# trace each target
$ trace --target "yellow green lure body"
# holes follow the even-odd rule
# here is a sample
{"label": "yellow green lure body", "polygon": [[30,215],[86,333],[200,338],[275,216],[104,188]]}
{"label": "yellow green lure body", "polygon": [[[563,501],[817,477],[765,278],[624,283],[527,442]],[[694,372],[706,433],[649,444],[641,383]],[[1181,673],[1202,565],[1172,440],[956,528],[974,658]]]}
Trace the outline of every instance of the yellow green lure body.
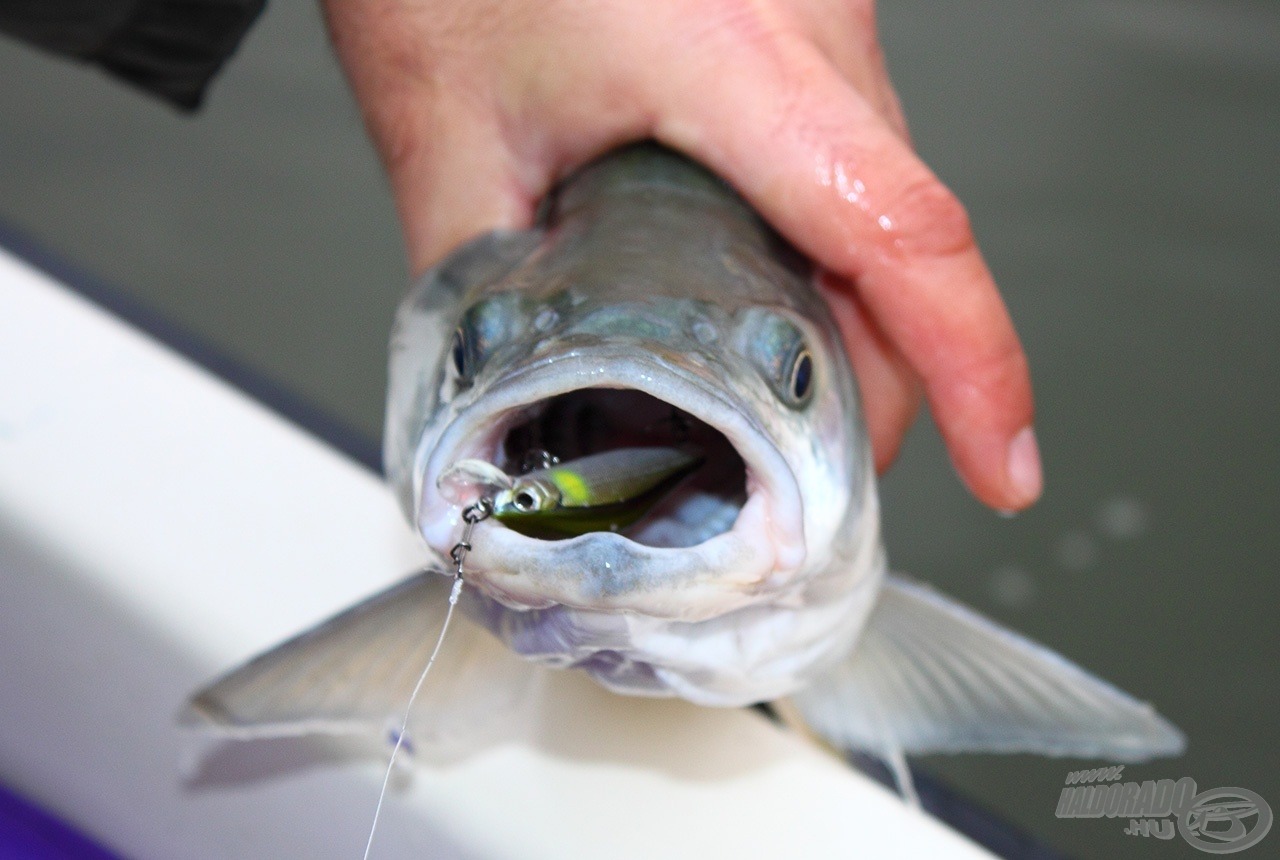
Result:
{"label": "yellow green lure body", "polygon": [[595,531],[619,531],[638,521],[678,484],[702,464],[702,456],[680,449],[665,447],[615,449],[542,469],[515,478],[510,488],[498,493],[494,501],[494,518],[507,527],[527,536],[544,539],[564,539]]}

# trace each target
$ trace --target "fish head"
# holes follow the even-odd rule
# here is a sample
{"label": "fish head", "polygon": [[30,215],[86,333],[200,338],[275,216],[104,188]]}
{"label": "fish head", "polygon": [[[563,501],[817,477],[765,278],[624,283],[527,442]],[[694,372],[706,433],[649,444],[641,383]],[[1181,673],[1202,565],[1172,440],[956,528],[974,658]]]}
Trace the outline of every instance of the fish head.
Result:
{"label": "fish head", "polygon": [[661,617],[696,621],[785,592],[803,581],[805,571],[822,561],[849,513],[860,467],[851,380],[833,333],[783,304],[744,303],[732,308],[711,300],[656,296],[622,301],[564,290],[542,297],[527,290],[487,290],[461,312],[440,372],[440,408],[422,451],[415,522],[432,548],[444,556],[459,536],[459,500],[438,487],[441,475],[460,459],[479,459],[514,473],[529,450],[545,449],[565,460],[626,446],[695,445],[708,463],[637,528],[625,534],[595,532],[560,541],[535,540],[492,521],[481,523],[472,542],[472,581],[508,605],[529,608],[558,604],[589,609],[627,609]]}
{"label": "fish head", "polygon": [[[651,186],[586,196],[597,208],[584,214],[571,195],[541,228],[501,240],[491,237],[446,263],[402,310],[393,352],[388,472],[403,488],[406,508],[430,547],[444,559],[460,534],[463,499],[439,486],[440,478],[459,460],[482,460],[515,474],[531,451],[544,450],[566,460],[626,447],[693,445],[705,463],[640,522],[620,533],[596,531],[560,540],[533,539],[491,519],[477,525],[468,559],[468,580],[508,607],[527,609],[557,605],[696,622],[760,602],[793,602],[835,555],[850,555],[850,543],[878,543],[872,469],[853,377],[840,338],[803,262],[734,197],[684,185],[675,194],[653,196]],[[415,408],[396,410],[398,385],[402,402],[423,399]],[[467,271],[468,260],[480,260],[482,272]]]}

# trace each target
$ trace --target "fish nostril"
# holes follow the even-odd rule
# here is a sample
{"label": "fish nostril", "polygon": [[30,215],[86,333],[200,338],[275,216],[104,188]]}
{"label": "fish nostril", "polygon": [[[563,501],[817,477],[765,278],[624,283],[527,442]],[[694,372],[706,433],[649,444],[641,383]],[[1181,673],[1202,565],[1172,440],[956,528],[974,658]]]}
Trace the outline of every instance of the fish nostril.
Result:
{"label": "fish nostril", "polygon": [[695,339],[700,343],[704,345],[708,345],[714,342],[718,339],[718,332],[714,324],[705,320],[699,320],[692,325],[692,333]]}

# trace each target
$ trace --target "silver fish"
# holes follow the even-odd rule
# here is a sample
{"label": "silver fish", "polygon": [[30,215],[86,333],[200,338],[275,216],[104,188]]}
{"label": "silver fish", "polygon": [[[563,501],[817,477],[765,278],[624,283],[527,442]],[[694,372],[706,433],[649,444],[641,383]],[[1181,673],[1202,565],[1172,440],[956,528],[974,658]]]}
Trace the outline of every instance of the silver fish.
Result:
{"label": "silver fish", "polygon": [[[443,570],[461,529],[461,501],[447,478],[455,464],[477,460],[512,474],[531,452],[546,450],[567,461],[635,447],[696,448],[702,465],[625,533],[594,529],[563,540],[539,540],[488,518],[475,528],[462,606],[474,621],[450,644],[457,668],[432,681],[431,703],[412,724],[419,747],[474,732],[484,715],[503,717],[530,695],[542,667],[582,670],[618,694],[679,697],[706,706],[734,707],[787,698],[813,730],[840,748],[862,750],[900,764],[904,752],[1019,751],[1130,761],[1180,752],[1184,737],[1152,708],[921,584],[887,573],[871,456],[854,377],[809,265],[722,182],[680,156],[649,143],[621,150],[585,168],[550,195],[533,230],[488,235],[465,246],[424,277],[401,306],[393,336],[385,448],[387,478]],[[380,728],[402,709],[443,614],[449,578],[431,572],[417,576],[235,670],[194,697],[194,711],[234,734],[250,736]]]}

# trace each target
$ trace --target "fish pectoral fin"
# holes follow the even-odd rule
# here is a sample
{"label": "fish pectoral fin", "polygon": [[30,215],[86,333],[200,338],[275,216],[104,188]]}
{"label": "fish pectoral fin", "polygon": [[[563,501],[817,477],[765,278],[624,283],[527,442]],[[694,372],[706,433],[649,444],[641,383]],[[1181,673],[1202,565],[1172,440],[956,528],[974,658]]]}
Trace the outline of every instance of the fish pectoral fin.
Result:
{"label": "fish pectoral fin", "polygon": [[[239,739],[314,734],[379,734],[399,728],[413,690],[429,659],[447,612],[452,577],[429,571],[411,577],[245,663],[194,694],[179,719],[181,724],[208,727],[220,734]],[[439,750],[480,737],[526,701],[540,670],[511,654],[488,632],[456,612],[437,659],[416,700],[406,732],[416,745]]]}
{"label": "fish pectoral fin", "polygon": [[1146,703],[1137,700],[1044,647],[1003,628],[921,584],[890,575],[853,653],[792,698],[815,730],[835,744],[891,758],[906,753],[963,752],[1027,752],[1057,756],[1097,757],[1124,762],[1180,754],[1186,745],[1183,734]]}

